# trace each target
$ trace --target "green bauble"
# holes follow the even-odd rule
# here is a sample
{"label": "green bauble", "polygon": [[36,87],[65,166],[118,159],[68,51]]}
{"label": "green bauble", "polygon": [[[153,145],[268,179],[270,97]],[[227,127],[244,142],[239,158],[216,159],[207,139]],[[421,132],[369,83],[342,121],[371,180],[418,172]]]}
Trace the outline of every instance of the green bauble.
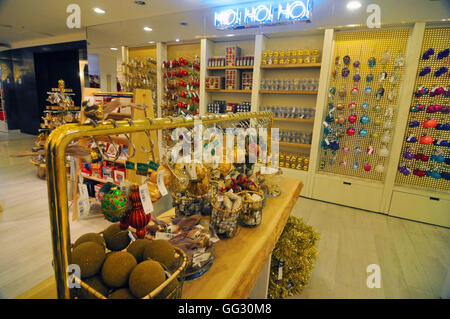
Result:
{"label": "green bauble", "polygon": [[101,201],[101,205],[105,218],[106,219],[111,222],[116,222],[120,221],[127,211],[128,207],[128,199],[126,193],[117,188],[114,188],[104,195]]}

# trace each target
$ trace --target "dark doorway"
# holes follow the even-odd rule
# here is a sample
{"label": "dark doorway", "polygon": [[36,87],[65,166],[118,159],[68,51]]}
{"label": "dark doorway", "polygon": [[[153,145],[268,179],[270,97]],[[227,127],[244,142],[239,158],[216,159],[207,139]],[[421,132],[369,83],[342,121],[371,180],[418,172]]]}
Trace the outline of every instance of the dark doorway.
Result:
{"label": "dark doorway", "polygon": [[51,91],[52,88],[57,88],[59,79],[64,79],[66,88],[72,89],[75,94],[72,98],[76,106],[81,105],[81,89],[78,50],[71,50],[69,51],[63,51],[44,53],[34,53],[34,57],[36,80],[39,108],[40,112],[42,115],[46,105],[51,105],[46,100],[48,96],[47,92]]}

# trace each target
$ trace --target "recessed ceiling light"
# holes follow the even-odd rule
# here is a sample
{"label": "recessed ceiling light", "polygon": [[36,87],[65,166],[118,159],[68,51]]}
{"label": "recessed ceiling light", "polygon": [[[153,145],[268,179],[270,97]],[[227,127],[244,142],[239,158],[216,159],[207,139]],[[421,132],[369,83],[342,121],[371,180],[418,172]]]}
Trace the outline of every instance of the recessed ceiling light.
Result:
{"label": "recessed ceiling light", "polygon": [[118,49],[119,48],[111,47],[110,50],[112,50],[117,51]]}
{"label": "recessed ceiling light", "polygon": [[135,1],[133,2],[137,5],[144,5],[147,3],[144,1]]}
{"label": "recessed ceiling light", "polygon": [[180,39],[178,38],[175,39],[176,42],[180,42]]}
{"label": "recessed ceiling light", "polygon": [[148,43],[152,44],[156,42],[154,41],[149,41]]}
{"label": "recessed ceiling light", "polygon": [[234,36],[234,34],[228,34],[225,36],[230,37]]}
{"label": "recessed ceiling light", "polygon": [[107,13],[106,12],[106,11],[99,8],[95,8],[93,9],[96,13],[101,14]]}
{"label": "recessed ceiling light", "polygon": [[144,29],[146,31],[152,31],[152,28],[151,28],[147,26],[145,26]]}
{"label": "recessed ceiling light", "polygon": [[348,1],[346,8],[347,6],[347,9],[351,10],[355,10],[360,8],[361,7],[361,3],[358,1],[350,1],[349,3]]}

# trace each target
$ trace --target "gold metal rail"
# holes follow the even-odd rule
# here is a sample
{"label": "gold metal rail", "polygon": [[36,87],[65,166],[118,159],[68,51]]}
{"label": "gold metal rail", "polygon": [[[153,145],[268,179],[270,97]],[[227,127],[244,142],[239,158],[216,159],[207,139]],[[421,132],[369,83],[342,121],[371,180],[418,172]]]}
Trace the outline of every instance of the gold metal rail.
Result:
{"label": "gold metal rail", "polygon": [[190,116],[182,118],[163,118],[136,120],[133,124],[127,121],[117,121],[116,125],[106,122],[99,124],[95,127],[90,124],[66,124],[55,129],[50,135],[45,146],[45,152],[47,167],[47,183],[49,202],[49,209],[53,254],[53,262],[58,298],[70,299],[67,268],[69,264],[70,246],[70,234],[65,157],[66,147],[74,140],[81,138],[142,132],[149,130],[170,129],[194,126],[194,122],[200,121],[204,124],[210,124],[251,119],[268,119],[269,123],[267,127],[269,141],[271,136],[271,129],[273,125],[273,113],[267,112],[253,112],[217,115]]}

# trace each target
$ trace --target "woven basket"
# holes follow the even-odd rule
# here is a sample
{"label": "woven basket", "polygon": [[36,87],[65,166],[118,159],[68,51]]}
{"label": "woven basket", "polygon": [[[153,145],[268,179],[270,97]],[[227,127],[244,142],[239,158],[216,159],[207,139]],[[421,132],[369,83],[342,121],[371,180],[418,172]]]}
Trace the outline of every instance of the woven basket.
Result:
{"label": "woven basket", "polygon": [[[242,205],[242,209],[239,216],[239,220],[241,225],[247,227],[256,227],[261,223],[262,219],[262,209],[263,211],[265,197],[263,191],[243,191],[237,194],[241,196],[243,204]],[[250,201],[246,200],[246,194],[249,194],[251,196],[254,194],[261,196],[261,200],[257,201]]]}
{"label": "woven basket", "polygon": [[238,218],[242,208],[242,205],[234,210],[226,210],[219,208],[215,205],[216,200],[215,198],[210,202],[213,208],[210,221],[210,225],[218,236],[221,237],[229,238],[233,237],[237,234],[238,230]]}
{"label": "woven basket", "polygon": [[[140,299],[161,299],[160,294],[171,282],[176,280],[178,282],[176,286],[170,291],[165,291],[165,295],[164,299],[181,299],[182,293],[182,288],[184,283],[185,277],[185,273],[187,265],[187,257],[183,250],[175,246],[174,247],[177,255],[175,264],[168,270],[164,265],[160,264],[164,269],[166,273],[166,280],[160,285],[148,294]],[[80,285],[81,289],[85,290],[98,299],[108,299],[108,298],[87,284],[81,279],[77,277],[74,277],[74,281]],[[74,293],[72,297],[77,298],[78,294]],[[134,233],[136,232],[130,227],[128,228]],[[150,236],[146,238],[151,240]],[[126,249],[122,250],[126,252]]]}

